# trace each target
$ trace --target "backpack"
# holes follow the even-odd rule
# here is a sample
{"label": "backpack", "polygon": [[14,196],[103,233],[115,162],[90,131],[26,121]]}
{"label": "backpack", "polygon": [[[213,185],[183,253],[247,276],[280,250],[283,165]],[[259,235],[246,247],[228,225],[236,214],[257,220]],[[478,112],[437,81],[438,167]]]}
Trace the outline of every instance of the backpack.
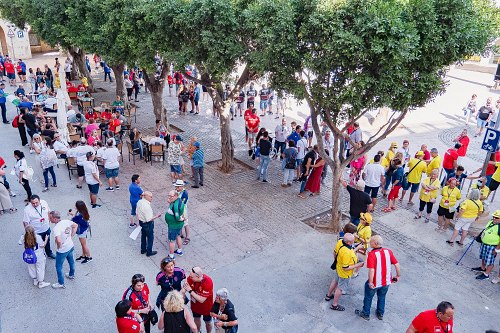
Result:
{"label": "backpack", "polygon": [[14,118],[12,122],[12,127],[14,128],[18,128],[18,123],[19,115],[18,115],[15,117]]}
{"label": "backpack", "polygon": [[189,94],[187,94],[183,93],[182,95],[181,93],[182,102],[188,102],[189,100]]}
{"label": "backpack", "polygon": [[286,163],[285,165],[285,169],[295,169],[296,165],[296,161],[297,151],[293,151],[290,155],[290,157]]}
{"label": "backpack", "polygon": [[23,261],[28,264],[36,264],[37,260],[37,257],[35,253],[35,250],[38,249],[38,245],[36,245],[36,248],[26,248],[23,253]]}

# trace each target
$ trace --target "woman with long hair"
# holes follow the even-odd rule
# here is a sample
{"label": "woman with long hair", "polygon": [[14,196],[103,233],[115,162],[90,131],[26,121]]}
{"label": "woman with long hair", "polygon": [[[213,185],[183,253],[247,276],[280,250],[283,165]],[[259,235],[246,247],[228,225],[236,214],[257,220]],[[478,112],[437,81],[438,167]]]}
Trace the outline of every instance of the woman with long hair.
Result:
{"label": "woman with long hair", "polygon": [[158,329],[163,330],[164,333],[198,333],[198,330],[193,318],[191,311],[185,307],[183,295],[178,291],[175,290],[167,294],[162,306],[166,309],[160,316],[158,324]]}
{"label": "woman with long hair", "polygon": [[87,206],[84,201],[78,200],[75,205],[76,211],[74,215],[71,209],[68,214],[73,215],[72,221],[79,225],[76,233],[79,239],[82,249],[82,255],[75,260],[80,261],[83,265],[93,260],[91,256],[89,248],[87,244],[87,235],[90,230],[90,222],[89,224],[90,217]]}
{"label": "woman with long hair", "polygon": [[41,289],[50,285],[49,281],[44,283],[46,258],[44,250],[46,244],[50,237],[46,237],[44,242],[41,236],[35,233],[33,226],[28,225],[25,230],[24,239],[24,249],[33,249],[36,256],[36,263],[30,264],[27,263],[28,269],[29,274],[33,280],[33,284]]}
{"label": "woman with long hair", "polygon": [[157,284],[162,288],[157,298],[156,305],[163,310],[165,310],[163,304],[166,297],[169,293],[175,290],[180,292],[182,288],[182,282],[186,277],[184,270],[180,268],[175,266],[175,260],[167,256],[167,257],[162,260],[160,265],[161,271],[157,274],[156,279]]}

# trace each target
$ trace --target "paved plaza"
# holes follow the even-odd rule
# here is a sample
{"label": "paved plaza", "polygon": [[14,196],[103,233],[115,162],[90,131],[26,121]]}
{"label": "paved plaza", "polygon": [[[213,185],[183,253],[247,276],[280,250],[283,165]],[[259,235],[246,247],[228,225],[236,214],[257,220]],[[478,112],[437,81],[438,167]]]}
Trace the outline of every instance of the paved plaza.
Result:
{"label": "paved plaza", "polygon": [[[268,184],[256,181],[256,163],[247,156],[242,116],[231,122],[237,158],[250,166],[228,176],[219,172],[215,161],[221,158],[218,119],[214,118],[208,102],[203,102],[201,115],[178,116],[176,98],[169,96],[166,88],[165,99],[171,124],[180,129],[185,142],[195,135],[206,151],[205,186],[199,189],[188,189],[191,243],[184,248],[184,256],[176,259],[176,265],[187,270],[199,265],[214,280],[214,290],[225,286],[235,307],[241,332],[264,333],[404,332],[415,315],[424,310],[433,308],[444,299],[455,305],[455,332],[479,332],[500,328],[500,285],[494,285],[489,280],[477,281],[470,268],[478,265],[479,245],[475,243],[460,265],[454,265],[465,249],[445,245],[448,234],[435,233],[436,207],[430,224],[413,219],[416,208],[403,207],[389,214],[380,212],[387,200],[379,200],[372,229],[384,237],[385,245],[393,250],[401,265],[402,280],[390,287],[384,320],[379,322],[373,315],[369,322],[359,319],[353,311],[362,307],[363,289],[368,270],[362,269],[359,276],[352,280],[350,293],[340,298],[346,312],[332,311],[323,299],[333,275],[330,269],[336,236],[315,231],[301,221],[329,210],[332,178],[328,177],[320,196],[303,199],[297,197],[298,185],[284,189],[280,186],[282,175],[277,162],[271,162]],[[22,214],[24,191],[11,176],[7,176],[18,196],[12,199],[18,213],[0,216],[0,272],[4,279],[0,294],[0,333],[23,332],[116,332],[114,307],[136,273],[143,273],[155,300],[160,288],[154,284],[160,261],[167,253],[167,226],[161,219],[156,220],[154,249],[159,251],[155,257],[140,255],[140,240],[134,241],[127,237],[131,231],[128,227],[130,210],[128,186],[132,174],[141,174],[141,187],[154,193],[153,206],[155,212],[165,212],[167,192],[171,187],[168,164],[130,162],[124,147],[124,161],[120,166],[122,190],[110,193],[100,189],[99,198],[102,209],[91,209],[92,238],[88,241],[94,260],[86,265],[76,264],[76,279],[66,282],[66,290],[40,289],[34,287],[21,256],[23,249],[17,243],[23,231]],[[500,95],[485,86],[491,84],[492,75],[451,69],[447,92],[422,109],[411,112],[398,129],[367,155],[374,155],[378,149],[386,151],[391,141],[409,140],[412,154],[424,143],[443,152],[452,145],[452,139],[464,128],[461,110],[472,93],[478,94],[478,105],[491,95],[495,101]],[[56,170],[58,187],[42,194],[42,184],[34,183],[31,188],[54,209],[65,213],[80,199],[88,202],[88,189],[75,189],[76,179],[69,180],[67,168],[62,165]],[[13,149],[22,149],[31,165],[35,160],[26,146],[21,148],[18,130],[2,123],[0,153],[10,168],[14,165]],[[154,127],[150,95],[141,92],[136,126],[144,133],[152,134]],[[461,161],[468,170],[476,170],[484,159],[484,152],[480,150],[480,138],[473,138],[473,127],[469,126],[471,141],[468,156]],[[97,101],[114,101],[114,83],[103,82],[103,73],[93,77],[96,86],[105,90],[94,94]],[[286,115],[289,124],[294,119],[301,125],[308,112],[305,107],[292,101]],[[36,67],[44,63],[53,64],[53,56],[40,56],[27,62],[28,67]],[[47,258],[46,281],[56,282],[55,262]],[[367,119],[361,119],[365,138],[375,131],[378,119],[371,126]],[[261,124],[272,132],[279,120],[265,116]],[[500,199],[496,198],[490,205],[490,212],[500,208]],[[348,195],[343,193],[342,211],[348,211]],[[11,104],[8,108],[9,121],[16,115],[15,109]],[[75,255],[82,250],[75,240]],[[498,265],[492,275],[498,275]]]}

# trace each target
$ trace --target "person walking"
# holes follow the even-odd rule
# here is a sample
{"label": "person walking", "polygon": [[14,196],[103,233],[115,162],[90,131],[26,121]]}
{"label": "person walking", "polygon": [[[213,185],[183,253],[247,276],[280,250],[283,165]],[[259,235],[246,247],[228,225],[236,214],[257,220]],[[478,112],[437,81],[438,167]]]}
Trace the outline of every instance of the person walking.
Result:
{"label": "person walking", "polygon": [[[168,208],[165,214],[165,220],[168,226],[169,257],[174,259],[174,254],[181,256],[183,255],[182,246],[182,242],[180,234],[182,229],[184,225],[185,215],[185,205],[176,190],[171,190],[168,194]],[[177,244],[177,250],[175,250],[175,244]]]}
{"label": "person walking", "polygon": [[238,329],[238,323],[233,303],[229,299],[229,293],[226,288],[222,288],[218,290],[217,289],[215,301],[210,312],[210,316],[214,318],[215,326],[217,328],[223,329],[225,333],[237,333]]}
{"label": "person walking", "polygon": [[492,215],[492,219],[486,225],[484,229],[480,234],[481,239],[480,256],[481,262],[481,266],[473,268],[471,270],[480,274],[475,278],[479,280],[489,279],[489,276],[493,269],[496,256],[500,251],[500,210],[496,210]]}
{"label": "person walking", "polygon": [[257,180],[260,181],[261,175],[264,183],[268,183],[267,177],[267,173],[270,160],[270,153],[272,148],[272,144],[269,140],[269,134],[266,130],[262,136],[258,143],[260,150],[260,163],[257,169]]}
{"label": "person walking", "polygon": [[372,206],[371,211],[374,211],[377,201],[378,192],[381,186],[383,186],[385,179],[384,175],[385,171],[382,165],[380,164],[381,156],[378,154],[374,156],[373,163],[367,164],[362,174],[362,178],[365,182],[364,192],[370,195],[372,202]]}
{"label": "person walking", "polygon": [[422,312],[415,317],[407,329],[405,333],[433,333],[437,332],[444,333],[453,333],[453,329],[454,307],[450,302],[444,301],[439,303],[436,309],[433,309]]}
{"label": "person walking", "polygon": [[483,130],[486,126],[489,121],[490,120],[493,113],[492,104],[492,99],[493,98],[489,97],[486,102],[486,105],[481,106],[476,116],[477,124],[477,128],[474,137],[477,137],[481,135]]}
{"label": "person walking", "polygon": [[466,120],[465,123],[468,127],[471,116],[475,114],[476,112],[477,107],[476,102],[477,95],[475,94],[473,94],[471,98],[468,102],[466,106],[466,107],[463,108],[464,116]]}
{"label": "person walking", "polygon": [[480,193],[479,189],[472,188],[469,193],[466,200],[461,203],[459,207],[459,211],[455,219],[455,224],[453,232],[450,239],[446,241],[450,246],[454,245],[455,240],[461,230],[461,237],[460,241],[456,241],[457,245],[463,246],[469,229],[470,225],[479,219],[479,218],[483,213],[484,210],[482,201],[480,199]]}
{"label": "person walking", "polygon": [[195,150],[192,155],[193,168],[194,174],[194,183],[191,188],[199,188],[199,186],[203,186],[204,184],[204,152],[202,148],[201,150],[201,146],[200,142],[196,141],[193,144]]}
{"label": "person walking", "polygon": [[162,215],[160,214],[154,215],[153,210],[151,204],[153,197],[152,193],[149,191],[144,191],[142,194],[142,198],[137,203],[136,213],[139,221],[139,225],[142,227],[141,232],[141,254],[145,254],[149,257],[157,254],[157,251],[152,251],[154,239],[154,220]]}
{"label": "person walking", "polygon": [[97,166],[95,162],[95,156],[93,152],[86,152],[86,161],[83,165],[84,170],[85,180],[88,186],[89,190],[90,199],[92,208],[99,208],[102,206],[96,203],[99,190],[99,187],[103,186],[99,178],[99,171]]}
{"label": "person walking", "polygon": [[[364,291],[363,310],[355,310],[355,313],[360,317],[366,320],[370,320],[370,316],[372,301],[375,295],[377,295],[377,308],[376,313],[377,319],[382,320],[385,312],[385,301],[388,290],[392,282],[399,282],[401,275],[400,266],[391,249],[383,248],[383,240],[380,235],[376,235],[370,238],[370,246],[372,249],[369,253],[367,259],[368,279],[365,283]],[[395,268],[396,272],[396,277],[392,277],[391,268],[392,264]]]}
{"label": "person walking", "polygon": [[25,199],[25,202],[29,202],[32,195],[32,191],[29,183],[28,176],[27,171],[28,173],[28,166],[25,157],[24,153],[18,150],[14,150],[14,157],[16,160],[14,167],[15,174],[18,179],[18,181],[22,186],[26,192],[27,196],[27,199]]}
{"label": "person walking", "polygon": [[162,305],[163,311],[159,319],[158,326],[159,330],[165,333],[197,333],[199,332],[194,320],[191,311],[185,306],[183,294],[175,290],[167,295]]}
{"label": "person walking", "polygon": [[75,212],[74,214],[71,208],[68,214],[72,216],[72,221],[76,223],[78,226],[76,233],[79,239],[82,249],[82,255],[77,258],[76,261],[81,261],[81,264],[85,264],[93,260],[91,256],[89,248],[87,244],[87,236],[90,232],[90,216],[87,207],[83,200],[78,200],[75,204]]}
{"label": "person walking", "polygon": [[10,186],[7,181],[5,177],[6,173],[4,169],[6,168],[5,163],[0,156],[0,163],[3,165],[0,165],[0,215],[1,215],[8,211],[12,214],[18,210],[12,204],[11,196],[16,196],[9,193]]}
{"label": "person walking", "polygon": [[57,181],[56,176],[54,170],[54,166],[56,166],[58,161],[56,153],[52,144],[50,137],[45,137],[46,142],[42,149],[40,153],[40,160],[41,166],[43,170],[44,184],[44,188],[41,192],[46,192],[50,189],[48,188],[49,182],[48,173],[50,173],[52,178],[52,183],[53,181],[52,187],[57,187]]}
{"label": "person walking", "polygon": [[425,223],[429,222],[431,212],[432,212],[433,205],[436,201],[440,187],[440,183],[438,177],[439,171],[438,169],[434,169],[431,174],[431,176],[426,178],[422,183],[422,187],[420,191],[420,197],[419,210],[417,214],[413,219],[419,219],[422,217],[422,213],[426,206],[426,217],[424,221]]}
{"label": "person walking", "polygon": [[52,259],[56,259],[56,257],[53,253],[51,249],[50,242],[50,235],[51,233],[48,214],[50,210],[49,206],[45,200],[41,200],[38,195],[32,195],[30,198],[30,204],[26,205],[24,209],[23,220],[23,224],[25,228],[29,225],[33,227],[35,231],[42,239],[46,244],[45,248],[45,252],[48,257]]}
{"label": "person walking", "polygon": [[141,187],[140,188],[141,177],[137,174],[133,174],[131,180],[131,184],[129,185],[129,189],[131,209],[131,215],[129,227],[133,228],[137,225],[136,220],[136,210],[138,201],[140,200],[143,193],[143,191]]}
{"label": "person walking", "polygon": [[140,315],[142,322],[144,326],[144,332],[150,333],[151,329],[151,321],[149,315],[150,312],[154,310],[154,306],[151,305],[150,298],[150,291],[148,286],[145,282],[145,277],[141,274],[136,274],[132,276],[131,284],[124,293],[121,300],[129,300],[131,303],[131,307],[133,312]]}
{"label": "person walking", "polygon": [[213,284],[212,280],[208,275],[204,274],[202,269],[199,267],[193,267],[182,290],[183,293],[189,293],[191,300],[191,310],[192,310],[195,323],[199,331],[201,331],[201,317],[203,316],[207,333],[211,333],[213,328],[212,323],[212,319],[210,315],[210,311],[213,305]]}
{"label": "person walking", "polygon": [[29,275],[33,280],[33,284],[41,289],[46,287],[50,285],[50,283],[44,281],[45,275],[46,257],[44,251],[48,238],[45,239],[45,241],[37,234],[32,226],[28,226],[25,228],[24,241],[24,246],[25,250],[31,249],[35,255],[36,263],[27,263]]}
{"label": "person walking", "polygon": [[349,283],[355,269],[364,266],[363,262],[359,263],[356,254],[352,248],[355,239],[354,235],[350,233],[346,233],[343,239],[338,240],[334,250],[335,265],[334,273],[334,278],[331,283],[325,298],[326,301],[333,299],[330,309],[338,311],[345,311],[345,307],[339,304],[339,300],[343,293],[346,293],[349,286]]}
{"label": "person walking", "polygon": [[[52,211],[48,214],[50,222],[56,224],[53,231],[57,248],[56,257],[56,270],[59,281],[51,286],[55,289],[65,288],[65,277],[71,280],[75,279],[75,270],[73,252],[74,254],[74,244],[72,238],[76,233],[78,226],[79,225],[69,220],[61,220],[61,214],[57,211]],[[63,274],[63,265],[65,260],[67,260],[70,268],[69,273]]]}

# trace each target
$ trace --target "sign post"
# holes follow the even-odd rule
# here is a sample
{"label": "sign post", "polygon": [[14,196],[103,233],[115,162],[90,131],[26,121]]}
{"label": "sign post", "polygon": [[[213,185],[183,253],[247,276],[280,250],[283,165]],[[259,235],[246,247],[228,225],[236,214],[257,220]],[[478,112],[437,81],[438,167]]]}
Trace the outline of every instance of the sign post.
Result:
{"label": "sign post", "polygon": [[9,26],[9,29],[7,35],[10,39],[11,40],[12,54],[13,59],[15,60],[15,56],[14,43],[14,41],[13,43],[15,35],[14,30],[15,28],[13,26]]}
{"label": "sign post", "polygon": [[481,147],[482,149],[487,151],[486,157],[483,166],[481,173],[481,177],[485,177],[486,170],[491,157],[491,154],[496,152],[498,148],[498,144],[500,139],[500,131],[498,131],[500,124],[500,111],[496,120],[494,129],[487,128]]}

